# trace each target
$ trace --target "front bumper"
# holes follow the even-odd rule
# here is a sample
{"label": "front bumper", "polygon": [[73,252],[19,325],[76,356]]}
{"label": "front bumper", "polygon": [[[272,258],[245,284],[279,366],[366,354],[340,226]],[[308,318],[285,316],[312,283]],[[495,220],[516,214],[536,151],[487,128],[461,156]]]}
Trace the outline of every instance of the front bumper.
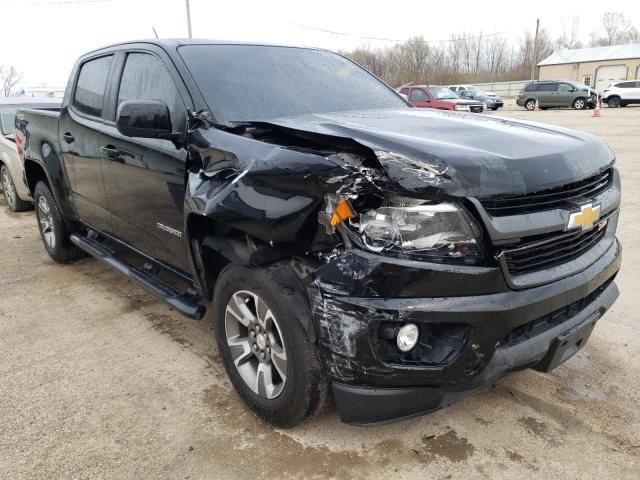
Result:
{"label": "front bumper", "polygon": [[[613,279],[620,267],[621,248],[615,239],[599,260],[583,271],[563,280],[520,291],[506,289],[497,293],[482,293],[482,283],[496,285],[500,278],[489,269],[468,276],[464,270],[450,268],[422,277],[413,271],[411,261],[396,270],[388,264],[371,266],[373,259],[345,261],[340,270],[348,263],[355,285],[365,278],[387,278],[384,284],[362,282],[372,291],[402,296],[398,298],[354,296],[367,292],[352,287],[341,291],[337,283],[330,283],[327,272],[319,271],[319,290],[311,296],[323,360],[332,381],[336,406],[343,421],[355,424],[376,424],[415,416],[439,409],[465,397],[483,386],[512,371],[529,367],[540,368],[555,338],[583,323],[595,323],[613,303],[619,293]],[[467,325],[466,338],[457,339],[465,345],[443,363],[430,365],[400,364],[384,359],[374,337],[383,322],[411,322],[421,325],[438,326]],[[415,291],[437,291],[437,284],[451,294],[431,298],[401,297]],[[428,284],[434,288],[422,290]],[[416,285],[415,290],[405,285]],[[524,329],[525,333],[513,336]],[[537,326],[528,331],[530,325]]]}

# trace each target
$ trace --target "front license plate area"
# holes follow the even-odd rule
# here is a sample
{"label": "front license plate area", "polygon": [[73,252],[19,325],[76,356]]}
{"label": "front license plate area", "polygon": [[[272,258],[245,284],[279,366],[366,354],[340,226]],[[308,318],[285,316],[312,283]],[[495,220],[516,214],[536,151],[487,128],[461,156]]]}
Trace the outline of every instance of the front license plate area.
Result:
{"label": "front license plate area", "polygon": [[599,317],[595,315],[569,330],[560,335],[552,342],[548,351],[544,358],[532,368],[542,372],[549,372],[556,368],[567,360],[580,350],[586,343]]}

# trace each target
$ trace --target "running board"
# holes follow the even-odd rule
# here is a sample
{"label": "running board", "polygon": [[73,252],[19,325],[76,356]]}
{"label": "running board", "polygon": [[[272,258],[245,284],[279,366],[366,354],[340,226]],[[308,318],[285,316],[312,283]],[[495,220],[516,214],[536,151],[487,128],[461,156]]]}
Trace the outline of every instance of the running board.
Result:
{"label": "running board", "polygon": [[165,302],[173,309],[192,319],[199,320],[203,317],[206,310],[204,306],[197,303],[197,295],[193,291],[182,292],[143,268],[134,266],[119,258],[114,251],[99,241],[73,233],[69,239],[82,250],[113,268],[152,294]]}

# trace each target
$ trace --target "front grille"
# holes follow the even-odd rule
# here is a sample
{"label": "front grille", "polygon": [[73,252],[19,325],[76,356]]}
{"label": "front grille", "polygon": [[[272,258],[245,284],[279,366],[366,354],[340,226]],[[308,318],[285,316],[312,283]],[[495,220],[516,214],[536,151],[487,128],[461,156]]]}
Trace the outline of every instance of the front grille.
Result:
{"label": "front grille", "polygon": [[587,296],[577,301],[543,316],[535,319],[514,329],[499,342],[499,347],[505,347],[512,346],[541,334],[550,329],[567,321],[574,317],[581,311],[588,307],[611,283],[615,276],[609,279]]}
{"label": "front grille", "polygon": [[559,187],[543,190],[529,194],[514,196],[489,198],[480,201],[486,210],[491,216],[506,216],[560,208],[565,205],[567,201],[576,200],[594,197],[610,187],[613,177],[613,169],[610,168],[584,180]]}
{"label": "front grille", "polygon": [[578,230],[574,231],[539,235],[534,238],[530,237],[513,248],[503,250],[502,254],[510,275],[520,275],[545,269],[568,262],[580,256],[601,240],[606,231],[606,221],[603,220],[596,226],[586,231]]}

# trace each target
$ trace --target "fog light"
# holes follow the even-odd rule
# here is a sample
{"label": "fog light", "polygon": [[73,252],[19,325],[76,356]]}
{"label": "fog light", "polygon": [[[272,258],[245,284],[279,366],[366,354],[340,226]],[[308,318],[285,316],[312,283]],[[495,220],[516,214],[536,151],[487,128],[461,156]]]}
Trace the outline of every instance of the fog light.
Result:
{"label": "fog light", "polygon": [[414,348],[417,343],[419,336],[419,332],[418,327],[414,324],[410,323],[401,327],[398,331],[396,341],[398,347],[402,352],[407,352]]}

